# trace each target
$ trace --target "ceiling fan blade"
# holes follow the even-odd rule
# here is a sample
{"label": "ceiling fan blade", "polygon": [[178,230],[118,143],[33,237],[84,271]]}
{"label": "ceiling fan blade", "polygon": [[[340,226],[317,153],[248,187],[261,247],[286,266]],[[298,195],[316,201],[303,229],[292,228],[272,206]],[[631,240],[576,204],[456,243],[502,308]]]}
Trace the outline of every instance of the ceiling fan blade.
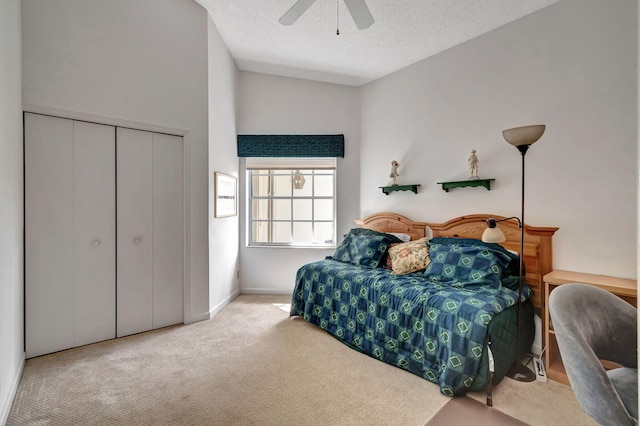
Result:
{"label": "ceiling fan blade", "polygon": [[358,29],[360,30],[368,28],[374,23],[374,19],[369,9],[364,0],[344,0],[345,3]]}
{"label": "ceiling fan blade", "polygon": [[312,4],[317,0],[297,0],[289,9],[278,21],[283,25],[292,25]]}

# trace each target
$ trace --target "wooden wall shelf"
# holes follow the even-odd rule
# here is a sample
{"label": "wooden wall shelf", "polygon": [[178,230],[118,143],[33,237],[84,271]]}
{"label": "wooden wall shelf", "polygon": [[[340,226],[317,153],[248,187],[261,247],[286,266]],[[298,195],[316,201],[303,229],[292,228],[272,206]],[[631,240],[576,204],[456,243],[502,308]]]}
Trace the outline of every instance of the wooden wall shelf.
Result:
{"label": "wooden wall shelf", "polygon": [[436,182],[442,185],[442,189],[446,192],[449,192],[449,189],[460,187],[465,187],[469,186],[473,187],[477,187],[479,186],[484,187],[488,190],[490,190],[491,182],[495,180],[496,179],[492,178],[487,179],[471,179],[456,181]]}
{"label": "wooden wall shelf", "polygon": [[413,191],[416,195],[418,191],[418,187],[422,185],[418,184],[412,184],[410,185],[405,185],[385,186],[379,187],[385,195],[390,195],[388,194],[394,191]]}

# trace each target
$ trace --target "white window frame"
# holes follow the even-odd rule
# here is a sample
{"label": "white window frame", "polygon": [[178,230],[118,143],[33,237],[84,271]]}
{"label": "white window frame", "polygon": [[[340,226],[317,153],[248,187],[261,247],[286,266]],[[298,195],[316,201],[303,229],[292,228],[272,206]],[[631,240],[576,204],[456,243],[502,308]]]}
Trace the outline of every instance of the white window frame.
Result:
{"label": "white window frame", "polygon": [[[292,158],[277,157],[273,158],[260,158],[248,157],[245,162],[246,180],[246,207],[247,216],[246,225],[247,247],[311,248],[317,248],[328,249],[336,247],[337,205],[337,159],[333,157],[321,158],[308,158],[304,157]],[[333,203],[333,220],[316,220],[312,213],[312,220],[295,220],[292,214],[291,218],[283,221],[271,219],[265,221],[271,223],[281,222],[289,222],[292,228],[291,232],[293,236],[293,223],[312,222],[312,232],[316,223],[331,223],[333,228],[333,235],[330,243],[299,242],[255,242],[253,235],[253,201],[258,199],[267,200],[290,199],[293,205],[293,200],[311,200],[312,204],[314,200],[331,199]],[[292,192],[290,196],[253,196],[253,170],[269,170],[269,175],[273,176],[274,170],[299,170],[307,175],[310,171],[322,170],[326,176],[328,170],[332,171],[333,183],[333,196],[316,196],[313,189],[310,196],[294,196],[293,181],[292,185]],[[306,184],[313,184],[307,181],[313,180],[307,178]]]}

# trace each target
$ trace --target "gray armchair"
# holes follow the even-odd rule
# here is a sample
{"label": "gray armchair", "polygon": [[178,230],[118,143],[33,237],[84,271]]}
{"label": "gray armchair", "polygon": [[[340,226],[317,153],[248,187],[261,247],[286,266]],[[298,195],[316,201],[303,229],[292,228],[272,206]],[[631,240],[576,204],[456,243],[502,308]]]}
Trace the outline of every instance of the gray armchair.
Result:
{"label": "gray armchair", "polygon": [[[565,284],[554,289],[549,296],[549,311],[562,359],[573,391],[583,411],[602,425],[637,425],[638,413],[637,334],[637,309],[611,293],[596,287],[584,284]],[[623,367],[605,371],[599,359],[613,361]]]}

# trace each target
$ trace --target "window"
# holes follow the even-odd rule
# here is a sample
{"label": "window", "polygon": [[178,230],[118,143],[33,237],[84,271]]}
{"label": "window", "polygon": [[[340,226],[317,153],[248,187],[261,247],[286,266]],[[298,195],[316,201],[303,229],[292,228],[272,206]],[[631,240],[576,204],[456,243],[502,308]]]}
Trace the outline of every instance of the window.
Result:
{"label": "window", "polygon": [[312,159],[308,158],[247,158],[248,206],[248,233],[250,246],[274,246],[335,247],[336,188],[335,183],[336,179],[335,158]]}

